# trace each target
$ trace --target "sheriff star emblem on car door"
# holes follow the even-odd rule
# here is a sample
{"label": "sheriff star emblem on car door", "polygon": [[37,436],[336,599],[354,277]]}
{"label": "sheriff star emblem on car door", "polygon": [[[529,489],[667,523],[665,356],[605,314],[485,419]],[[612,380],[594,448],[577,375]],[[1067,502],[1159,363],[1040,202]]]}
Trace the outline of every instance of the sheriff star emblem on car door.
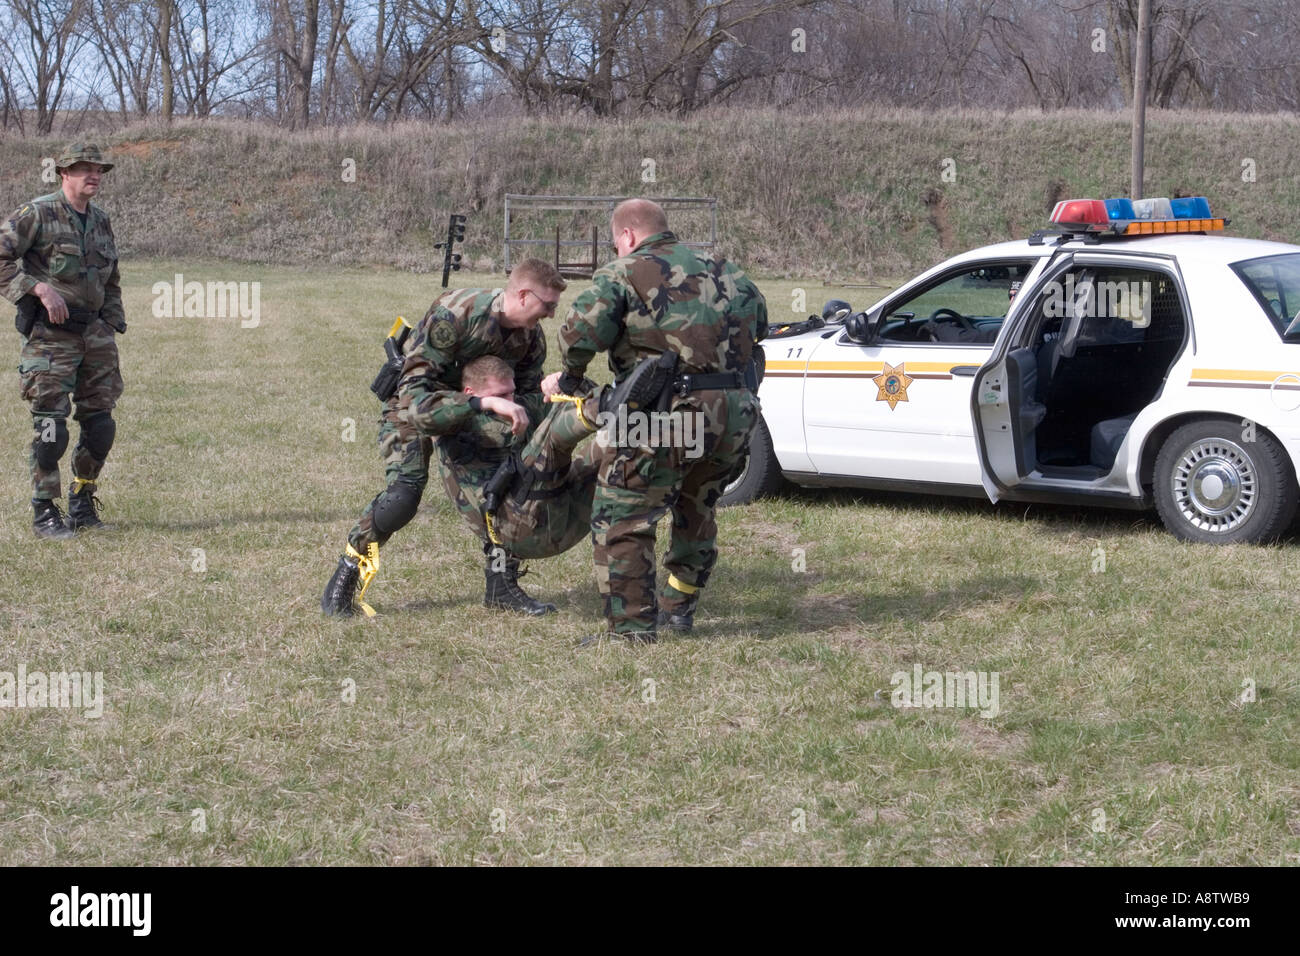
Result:
{"label": "sheriff star emblem on car door", "polygon": [[887,401],[892,412],[898,403],[908,401],[907,388],[914,380],[905,373],[905,363],[900,363],[896,368],[885,362],[882,373],[873,378],[879,389],[876,401]]}

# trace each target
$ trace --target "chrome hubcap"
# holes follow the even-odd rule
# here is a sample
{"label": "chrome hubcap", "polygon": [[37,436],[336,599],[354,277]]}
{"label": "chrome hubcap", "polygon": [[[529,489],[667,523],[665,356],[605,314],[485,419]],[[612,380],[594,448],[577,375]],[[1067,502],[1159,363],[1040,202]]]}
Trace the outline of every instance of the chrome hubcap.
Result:
{"label": "chrome hubcap", "polygon": [[1252,512],[1257,493],[1257,477],[1252,462],[1240,446],[1224,439],[1203,439],[1186,449],[1180,456],[1173,470],[1173,496],[1179,511],[1188,522],[1201,530],[1218,533],[1234,530],[1244,523]]}
{"label": "chrome hubcap", "polygon": [[744,481],[750,466],[751,457],[748,451],[746,451],[743,467],[740,472],[734,479],[724,486],[722,493],[724,495],[732,493]]}

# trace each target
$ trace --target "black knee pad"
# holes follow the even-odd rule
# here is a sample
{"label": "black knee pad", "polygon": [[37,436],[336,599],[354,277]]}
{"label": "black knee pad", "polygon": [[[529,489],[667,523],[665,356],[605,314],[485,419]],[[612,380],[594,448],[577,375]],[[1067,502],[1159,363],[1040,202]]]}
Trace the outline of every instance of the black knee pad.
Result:
{"label": "black knee pad", "polygon": [[[65,419],[33,416],[33,422],[36,434],[33,444],[35,459],[40,469],[47,472],[57,470],[62,456],[66,450],[69,440],[69,432]],[[53,434],[51,439],[51,423],[53,427]]]}
{"label": "black knee pad", "polygon": [[116,428],[116,424],[109,411],[92,413],[80,422],[80,437],[79,442],[97,462],[106,459],[114,442]]}
{"label": "black knee pad", "polygon": [[415,516],[422,496],[422,488],[398,479],[376,498],[371,516],[374,529],[380,535],[388,536],[400,529]]}

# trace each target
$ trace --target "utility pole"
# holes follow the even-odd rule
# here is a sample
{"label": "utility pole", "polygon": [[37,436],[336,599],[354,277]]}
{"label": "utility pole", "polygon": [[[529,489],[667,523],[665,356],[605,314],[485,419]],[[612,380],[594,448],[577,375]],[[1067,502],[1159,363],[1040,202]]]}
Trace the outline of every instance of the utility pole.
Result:
{"label": "utility pole", "polygon": [[1149,0],[1139,0],[1139,7],[1137,27],[1137,43],[1134,68],[1131,170],[1131,198],[1135,200],[1143,198],[1145,115],[1150,47]]}

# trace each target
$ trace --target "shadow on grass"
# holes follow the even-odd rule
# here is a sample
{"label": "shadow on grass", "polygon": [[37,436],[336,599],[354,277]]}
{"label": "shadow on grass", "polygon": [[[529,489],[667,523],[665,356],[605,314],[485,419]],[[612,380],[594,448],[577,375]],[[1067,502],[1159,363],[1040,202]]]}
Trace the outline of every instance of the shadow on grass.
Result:
{"label": "shadow on grass", "polygon": [[1035,503],[1004,500],[995,505],[985,498],[847,489],[805,489],[796,486],[781,494],[793,500],[812,505],[844,506],[857,504],[885,506],[907,513],[953,514],[1038,523],[1053,531],[1064,527],[1099,534],[1112,534],[1162,528],[1156,511],[1136,511],[1123,509]]}
{"label": "shadow on grass", "polygon": [[[794,583],[788,571],[774,569],[770,575],[750,572],[747,590],[770,596],[756,600],[739,598],[733,590],[724,587],[701,604],[697,618],[700,636],[725,636],[726,631],[745,630],[766,640],[816,631],[851,629],[877,630],[884,625],[901,625],[908,630],[919,623],[947,616],[984,604],[1004,604],[1009,600],[1019,601],[1038,590],[1042,583],[1036,578],[1012,575],[980,575],[951,586],[935,590],[918,587],[901,588],[863,582],[845,575],[833,577],[827,594],[827,577],[809,577],[802,586]],[[721,618],[730,623],[724,629],[710,627],[708,618]]]}
{"label": "shadow on grass", "polygon": [[[291,511],[263,514],[244,513],[187,520],[167,520],[166,515],[155,519],[135,520],[120,519],[115,523],[124,528],[166,532],[213,530],[231,526],[299,524],[305,526],[309,525],[332,524],[345,521],[354,521],[361,515],[361,510],[351,511],[339,511],[332,514],[324,514],[318,511]],[[347,536],[345,530],[341,538]],[[341,540],[340,551],[344,547]]]}
{"label": "shadow on grass", "polygon": [[[816,489],[787,485],[773,500],[788,500],[815,506],[840,507],[855,505],[885,506],[906,513],[949,514],[984,517],[993,520],[1015,520],[1034,525],[1044,534],[1079,533],[1094,536],[1117,537],[1148,534],[1154,531],[1168,534],[1154,509],[1144,511],[1101,507],[1025,502],[1004,500],[995,505],[984,498],[848,489]],[[1300,513],[1296,521],[1280,539],[1280,543],[1286,545],[1300,544]]]}

